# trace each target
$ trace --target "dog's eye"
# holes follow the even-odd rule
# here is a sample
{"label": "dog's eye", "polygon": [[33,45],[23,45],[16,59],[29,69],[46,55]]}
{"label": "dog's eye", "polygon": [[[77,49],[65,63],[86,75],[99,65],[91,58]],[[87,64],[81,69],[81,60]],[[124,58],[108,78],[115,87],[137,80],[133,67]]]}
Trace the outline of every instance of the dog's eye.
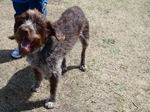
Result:
{"label": "dog's eye", "polygon": [[39,30],[42,30],[43,28],[43,26],[42,28],[40,24],[36,24],[35,27],[37,31],[38,34]]}

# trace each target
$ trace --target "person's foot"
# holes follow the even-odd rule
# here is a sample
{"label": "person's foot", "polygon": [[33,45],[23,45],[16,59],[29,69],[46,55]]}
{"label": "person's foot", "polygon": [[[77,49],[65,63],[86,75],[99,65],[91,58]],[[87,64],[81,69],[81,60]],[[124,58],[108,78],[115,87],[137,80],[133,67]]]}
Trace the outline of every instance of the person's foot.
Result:
{"label": "person's foot", "polygon": [[23,57],[19,54],[19,51],[17,47],[11,54],[12,57],[16,59]]}

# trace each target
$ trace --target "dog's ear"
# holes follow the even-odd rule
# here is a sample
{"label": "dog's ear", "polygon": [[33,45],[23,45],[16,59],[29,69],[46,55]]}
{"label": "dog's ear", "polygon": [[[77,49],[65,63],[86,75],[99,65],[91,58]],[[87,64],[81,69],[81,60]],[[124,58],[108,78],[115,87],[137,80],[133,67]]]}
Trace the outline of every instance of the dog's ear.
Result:
{"label": "dog's ear", "polygon": [[15,39],[15,36],[13,35],[11,36],[7,37],[11,40]]}
{"label": "dog's ear", "polygon": [[47,21],[46,23],[47,27],[46,28],[47,32],[46,33],[47,36],[52,35],[54,35],[55,37],[56,33],[55,28],[54,27],[50,21]]}
{"label": "dog's ear", "polygon": [[15,20],[14,29],[14,35],[16,33],[18,28],[19,28],[20,25],[22,25],[25,19],[25,13],[21,14],[23,15],[16,16]]}
{"label": "dog's ear", "polygon": [[56,36],[57,40],[65,40],[65,35],[64,35],[60,33],[56,33]]}
{"label": "dog's ear", "polygon": [[12,36],[7,37],[12,40],[16,38],[15,37],[14,35]]}
{"label": "dog's ear", "polygon": [[65,39],[65,35],[63,35],[61,31],[55,28],[53,24],[49,21],[47,21],[47,36],[45,37],[51,36],[55,36],[57,40],[64,40]]}
{"label": "dog's ear", "polygon": [[14,35],[7,37],[12,40],[15,39],[15,33],[16,33],[19,26],[23,23],[24,19],[24,17],[20,15],[18,17],[17,15],[15,19],[14,30]]}

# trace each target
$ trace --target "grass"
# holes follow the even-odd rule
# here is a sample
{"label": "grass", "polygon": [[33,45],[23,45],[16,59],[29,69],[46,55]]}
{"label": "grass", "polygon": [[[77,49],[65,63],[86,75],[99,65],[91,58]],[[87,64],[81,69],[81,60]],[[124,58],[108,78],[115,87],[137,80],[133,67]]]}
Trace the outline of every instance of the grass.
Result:
{"label": "grass", "polygon": [[113,39],[103,39],[103,43],[110,44],[115,44],[115,40]]}
{"label": "grass", "polygon": [[149,34],[150,18],[149,14],[150,10],[150,2],[147,0],[73,0],[49,0],[48,7],[47,5],[48,13],[47,18],[53,22],[58,19],[63,11],[72,6],[76,5],[80,6],[83,10],[90,23],[90,43],[86,55],[86,64],[88,68],[86,72],[82,72],[74,67],[80,64],[81,43],[77,43],[75,47],[67,57],[67,64],[70,69],[64,76],[62,76],[58,90],[56,108],[51,110],[48,110],[43,107],[44,103],[49,96],[49,85],[48,81],[43,81],[39,93],[30,93],[30,87],[34,82],[33,74],[31,69],[25,59],[13,60],[9,55],[16,46],[16,42],[8,40],[7,37],[13,33],[13,28],[14,20],[13,15],[14,13],[11,1],[1,0],[0,5],[1,10],[0,13],[0,31],[1,29],[0,37],[0,89],[0,112],[150,112],[150,101],[149,103],[150,96],[150,69],[149,71],[150,63],[150,58],[149,53],[150,45]]}

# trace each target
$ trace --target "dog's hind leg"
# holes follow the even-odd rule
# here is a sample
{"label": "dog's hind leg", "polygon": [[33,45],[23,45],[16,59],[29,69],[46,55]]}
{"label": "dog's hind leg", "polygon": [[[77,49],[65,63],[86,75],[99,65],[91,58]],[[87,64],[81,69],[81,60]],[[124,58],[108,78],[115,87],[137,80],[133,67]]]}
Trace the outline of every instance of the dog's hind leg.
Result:
{"label": "dog's hind leg", "polygon": [[41,73],[36,69],[33,69],[35,77],[36,82],[34,82],[36,83],[32,85],[31,90],[31,91],[36,92],[37,92],[37,91],[40,86],[42,79]]}
{"label": "dog's hind leg", "polygon": [[86,70],[85,63],[85,53],[88,45],[89,39],[89,26],[88,21],[85,26],[81,29],[80,36],[80,40],[82,44],[82,48],[81,57],[80,69],[81,71],[85,71]]}
{"label": "dog's hind leg", "polygon": [[62,67],[62,74],[66,72],[67,70],[66,62],[66,58],[64,58],[62,64],[61,69]]}

